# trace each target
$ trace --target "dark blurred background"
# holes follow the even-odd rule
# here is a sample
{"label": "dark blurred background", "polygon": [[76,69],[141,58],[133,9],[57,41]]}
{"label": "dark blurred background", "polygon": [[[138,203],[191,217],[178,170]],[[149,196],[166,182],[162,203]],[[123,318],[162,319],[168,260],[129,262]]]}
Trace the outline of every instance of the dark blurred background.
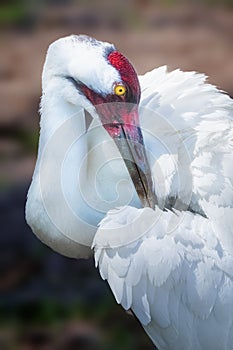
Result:
{"label": "dark blurred background", "polygon": [[0,350],[19,350],[128,349],[150,349],[154,348],[135,319],[116,304],[106,284],[101,279],[94,267],[92,259],[88,261],[68,259],[56,254],[37,240],[27,226],[24,219],[24,209],[25,199],[35,163],[38,138],[38,107],[41,90],[41,72],[48,44],[60,37],[73,33],[83,33],[112,42],[130,59],[140,74],[160,65],[167,64],[170,70],[178,67],[184,70],[195,70],[206,73],[210,77],[209,81],[233,96],[233,0],[180,1],[170,0],[161,1],[149,0],[86,1],[78,0],[6,1],[2,0],[0,7],[0,199],[1,232],[0,237]]}

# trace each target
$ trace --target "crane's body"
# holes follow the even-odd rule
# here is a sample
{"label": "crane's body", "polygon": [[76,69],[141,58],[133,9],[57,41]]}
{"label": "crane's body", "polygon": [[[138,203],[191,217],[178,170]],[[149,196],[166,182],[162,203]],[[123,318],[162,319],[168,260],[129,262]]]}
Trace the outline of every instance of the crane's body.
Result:
{"label": "crane's body", "polygon": [[[231,267],[233,252],[233,116],[233,104],[231,99],[211,85],[205,83],[205,76],[191,72],[186,73],[179,71],[167,72],[166,67],[161,67],[139,77],[128,60],[111,45],[85,36],[71,36],[54,42],[49,48],[42,77],[41,126],[38,157],[26,205],[26,218],[33,231],[42,241],[61,254],[72,257],[86,257],[91,255],[91,249],[94,239],[95,255],[103,278],[107,279],[118,302],[126,308],[131,307],[147,332],[159,349],[207,349],[206,343],[213,344],[212,349],[231,349],[233,321],[230,310],[233,301]],[[127,228],[140,215],[145,229],[138,234],[138,227],[128,235]],[[211,337],[211,328],[216,336],[218,329],[221,334],[218,340]],[[109,210],[125,205],[130,206],[108,214]],[[153,209],[136,209],[146,205]],[[105,236],[106,224],[109,237]],[[97,226],[101,221],[100,227],[96,235]],[[147,227],[147,220],[153,224]],[[225,347],[219,348],[220,341]]]}

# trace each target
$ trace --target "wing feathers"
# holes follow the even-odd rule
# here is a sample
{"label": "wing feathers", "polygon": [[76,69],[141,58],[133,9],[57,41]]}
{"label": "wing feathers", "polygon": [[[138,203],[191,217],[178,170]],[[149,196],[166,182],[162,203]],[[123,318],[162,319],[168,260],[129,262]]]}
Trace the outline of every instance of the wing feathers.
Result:
{"label": "wing feathers", "polygon": [[[101,223],[94,240],[95,255],[102,277],[107,280],[117,301],[126,309],[131,308],[153,340],[158,345],[163,344],[163,349],[195,349],[205,350],[211,332],[220,331],[219,339],[213,340],[213,350],[219,350],[218,345],[221,341],[225,350],[233,349],[233,345],[228,347],[233,318],[231,310],[233,306],[233,258],[227,253],[223,254],[221,244],[210,224],[209,220],[198,215],[187,213],[177,227],[168,232],[168,222],[175,213],[168,212],[156,213],[148,208],[140,210],[140,220],[144,219],[143,213],[146,213],[145,217],[151,216],[150,222],[155,221],[143,236],[140,232],[137,242],[131,242],[115,247],[116,239],[109,221],[106,228],[106,220]],[[121,215],[132,219],[136,209],[128,206],[121,209]],[[111,213],[111,219],[119,233],[120,228],[116,224],[119,210]],[[108,248],[98,245],[102,240],[101,234],[108,235]],[[111,249],[111,236],[112,232],[114,245]],[[175,216],[179,218],[178,210]],[[218,328],[221,321],[223,326]],[[218,336],[214,334],[213,339]]]}

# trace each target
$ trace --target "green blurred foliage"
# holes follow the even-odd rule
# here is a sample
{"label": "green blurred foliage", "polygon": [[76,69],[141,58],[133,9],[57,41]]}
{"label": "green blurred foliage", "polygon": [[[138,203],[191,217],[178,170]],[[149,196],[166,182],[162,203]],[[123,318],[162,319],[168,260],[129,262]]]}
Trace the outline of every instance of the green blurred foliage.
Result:
{"label": "green blurred foliage", "polygon": [[27,19],[28,16],[27,11],[27,3],[17,0],[19,1],[15,1],[3,2],[0,6],[0,24],[1,26],[6,25],[16,25],[24,23]]}
{"label": "green blurred foliage", "polygon": [[115,13],[116,13],[122,16],[127,16],[132,19],[131,23],[134,23],[134,17],[137,19],[137,12],[143,7],[157,6],[164,7],[171,7],[189,5],[202,5],[211,7],[220,6],[224,6],[233,7],[233,0],[196,0],[198,1],[190,0],[132,0],[128,2],[110,2],[106,0],[71,0],[67,1],[63,0],[45,0],[38,2],[34,0],[12,0],[10,1],[2,1],[0,7],[0,25],[3,26],[31,26],[36,22],[41,10],[43,10],[52,6],[68,6],[73,5],[80,6],[84,6],[89,9],[99,7],[105,9],[110,7],[108,6],[114,7]]}
{"label": "green blurred foliage", "polygon": [[[131,316],[126,314],[119,305],[116,305],[115,300],[111,297],[107,297],[93,307],[93,303],[82,303],[78,302],[67,305],[62,305],[54,300],[49,299],[36,303],[25,303],[16,309],[12,307],[11,311],[0,306],[0,346],[7,332],[8,336],[5,340],[8,349],[19,350],[22,339],[30,338],[32,333],[46,333],[50,341],[54,343],[57,338],[66,334],[64,330],[68,325],[73,324],[78,332],[79,328],[82,336],[82,326],[89,325],[94,334],[89,334],[88,337],[97,336],[94,340],[96,349],[106,350],[111,348],[113,350],[125,350],[154,349],[154,346],[144,333],[143,328],[139,326],[138,321]],[[87,338],[84,345],[79,350],[89,349]],[[72,339],[72,334],[67,337]],[[70,350],[68,346],[65,350]],[[58,344],[62,343],[59,339]]]}

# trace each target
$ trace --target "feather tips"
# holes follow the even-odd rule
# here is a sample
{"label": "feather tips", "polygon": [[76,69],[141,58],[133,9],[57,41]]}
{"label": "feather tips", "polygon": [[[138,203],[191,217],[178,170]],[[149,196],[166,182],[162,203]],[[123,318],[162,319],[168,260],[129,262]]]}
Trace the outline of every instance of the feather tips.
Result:
{"label": "feather tips", "polygon": [[[233,320],[228,308],[233,304],[232,292],[233,284],[232,257],[226,253],[222,255],[221,244],[210,224],[208,219],[187,212],[178,226],[169,232],[167,222],[175,215],[179,217],[180,213],[160,212],[158,208],[156,213],[150,209],[144,209],[138,210],[131,207],[125,207],[121,210],[120,221],[124,215],[129,226],[129,218],[133,219],[136,212],[140,212],[140,221],[144,220],[144,211],[146,220],[150,216],[154,223],[144,235],[140,234],[137,242],[130,242],[122,244],[121,238],[116,248],[116,236],[113,235],[113,247],[111,247],[111,236],[114,230],[110,228],[112,222],[115,226],[118,219],[119,210],[111,211],[109,216],[102,221],[95,237],[94,246],[95,254],[102,277],[108,281],[116,299],[126,309],[131,308],[149,334],[157,345],[164,343],[164,349],[206,349],[206,345],[212,329],[218,329],[218,324],[224,322],[224,327],[221,327],[220,339],[225,339],[223,344],[227,344],[231,324]],[[101,234],[108,235],[108,248],[98,245],[102,240]],[[223,322],[224,314],[228,315]],[[232,349],[226,346],[222,349]],[[115,230],[120,231],[119,227]],[[219,340],[215,343],[219,344]]]}

